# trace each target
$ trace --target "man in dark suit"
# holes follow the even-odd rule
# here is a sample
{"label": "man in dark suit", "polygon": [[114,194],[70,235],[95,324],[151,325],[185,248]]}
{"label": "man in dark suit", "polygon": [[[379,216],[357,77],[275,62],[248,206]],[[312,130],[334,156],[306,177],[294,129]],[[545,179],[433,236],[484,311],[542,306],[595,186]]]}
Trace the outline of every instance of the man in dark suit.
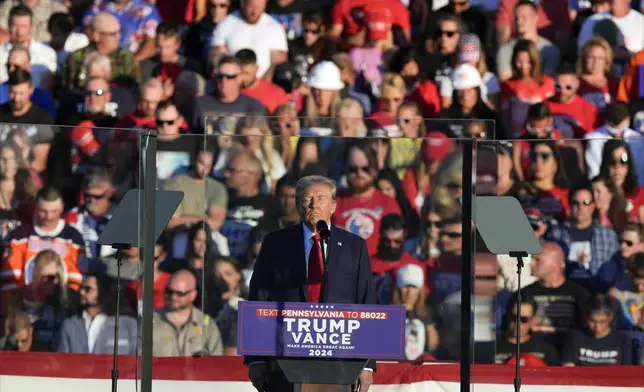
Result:
{"label": "man in dark suit", "polygon": [[[270,233],[265,237],[256,261],[250,285],[249,301],[297,302],[319,302],[325,298],[327,303],[370,304],[376,303],[370,259],[365,241],[360,237],[330,224],[332,216],[336,208],[336,185],[334,181],[322,176],[305,176],[298,181],[296,187],[296,204],[302,223]],[[249,367],[249,377],[258,392],[292,391],[293,387],[286,379],[275,362],[263,357],[246,357],[245,362]],[[375,361],[369,360],[359,377],[360,392],[367,392],[373,381],[373,372],[375,368]],[[315,224],[321,220],[326,221],[330,228],[329,244],[321,242]],[[327,285],[323,284],[323,266],[321,246],[325,249],[328,256],[328,274]]]}

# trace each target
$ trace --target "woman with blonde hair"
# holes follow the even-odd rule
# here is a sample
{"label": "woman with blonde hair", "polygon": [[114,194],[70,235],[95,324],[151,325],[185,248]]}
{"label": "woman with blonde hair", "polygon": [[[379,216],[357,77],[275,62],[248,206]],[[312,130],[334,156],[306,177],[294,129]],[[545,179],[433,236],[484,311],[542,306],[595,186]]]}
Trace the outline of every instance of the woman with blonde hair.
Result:
{"label": "woman with blonde hair", "polygon": [[335,127],[336,113],[337,106],[341,99],[341,91],[345,86],[341,79],[340,71],[336,65],[330,61],[323,61],[312,67],[309,77],[308,85],[311,89],[311,93],[306,98],[301,114],[304,117],[302,126],[308,128],[312,136],[328,136]]}
{"label": "woman with blonde hair", "polygon": [[418,162],[421,148],[426,131],[426,127],[421,114],[419,105],[415,102],[411,101],[405,101],[398,109],[396,121],[401,133],[401,137],[392,139],[391,142],[391,149],[388,161],[388,167],[395,170],[400,180],[402,180],[407,169]]}
{"label": "woman with blonde hair", "polygon": [[78,293],[68,287],[67,275],[60,257],[54,250],[43,250],[35,256],[33,260],[25,268],[25,281],[26,287],[21,290],[19,294],[9,298],[8,306],[5,310],[7,314],[16,311],[23,311],[28,314],[32,322],[35,336],[44,342],[54,351],[58,342],[58,334],[63,320],[74,312],[78,303]]}
{"label": "woman with blonde hair", "polygon": [[337,134],[341,137],[362,137],[366,136],[367,130],[363,116],[364,114],[362,105],[355,98],[345,98],[339,103],[336,111],[338,115],[338,125]]}
{"label": "woman with blonde hair", "polygon": [[515,46],[512,57],[512,77],[501,85],[500,107],[502,124],[509,137],[518,137],[526,121],[528,107],[532,104],[542,102],[555,95],[555,84],[553,78],[542,72],[540,55],[535,44],[527,40],[519,40]]}
{"label": "woman with blonde hair", "polygon": [[603,38],[599,36],[595,36],[585,43],[581,49],[576,65],[578,74],[580,79],[578,94],[589,101],[601,111],[609,104],[613,103],[613,98],[616,94],[619,81],[616,77],[612,76],[611,72],[613,61],[613,52],[609,43]]}
{"label": "woman with blonde hair", "polygon": [[377,111],[371,115],[371,120],[380,126],[385,128],[390,137],[399,135],[399,130],[395,123],[396,116],[400,107],[404,101],[407,94],[407,90],[405,82],[401,75],[392,73],[385,73],[383,77],[380,93],[377,105]]}
{"label": "woman with blonde hair", "polygon": [[271,119],[270,124],[273,134],[277,136],[274,140],[274,146],[280,154],[283,163],[285,167],[290,167],[292,162],[298,141],[298,137],[300,132],[300,125],[298,119],[297,112],[290,104],[281,104],[276,109],[274,115]]}
{"label": "woman with blonde hair", "polygon": [[272,134],[265,118],[261,117],[245,117],[242,122],[238,135],[242,136],[241,143],[244,147],[255,155],[261,161],[268,189],[272,190],[280,178],[286,173],[286,169],[277,150],[274,149],[273,145]]}

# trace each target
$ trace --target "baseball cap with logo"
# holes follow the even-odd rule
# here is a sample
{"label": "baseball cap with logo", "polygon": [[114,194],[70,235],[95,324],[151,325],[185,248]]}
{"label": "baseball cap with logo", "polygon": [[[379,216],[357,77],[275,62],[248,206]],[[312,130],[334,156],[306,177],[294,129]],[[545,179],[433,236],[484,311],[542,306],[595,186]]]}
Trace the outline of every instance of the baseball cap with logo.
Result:
{"label": "baseball cap with logo", "polygon": [[397,286],[400,288],[407,286],[411,286],[421,288],[424,286],[424,271],[422,267],[416,264],[406,264],[398,269],[397,274]]}
{"label": "baseball cap with logo", "polygon": [[392,20],[391,11],[387,8],[378,8],[380,7],[368,7],[365,11],[365,20],[367,28],[369,40],[373,42],[387,39],[392,27]]}

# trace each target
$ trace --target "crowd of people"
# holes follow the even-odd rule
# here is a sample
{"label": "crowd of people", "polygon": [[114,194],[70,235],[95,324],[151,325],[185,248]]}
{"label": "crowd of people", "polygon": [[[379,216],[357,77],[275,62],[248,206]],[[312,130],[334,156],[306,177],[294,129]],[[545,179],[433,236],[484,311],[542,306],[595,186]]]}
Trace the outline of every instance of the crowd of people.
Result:
{"label": "crowd of people", "polygon": [[[0,1],[0,226],[3,254],[0,266],[0,312],[4,322],[0,350],[112,354],[115,313],[121,314],[118,343],[121,354],[138,353],[143,272],[137,247],[122,251],[121,281],[125,289],[116,293],[117,257],[114,249],[96,243],[117,202],[140,181],[140,133],[156,130],[158,188],[184,191],[185,197],[154,248],[154,356],[236,355],[237,303],[246,299],[255,261],[266,233],[299,223],[295,190],[300,178],[320,174],[335,180],[338,189],[333,223],[367,240],[379,303],[406,306],[406,356],[408,360],[459,360],[462,235],[463,140],[476,140],[477,194],[514,196],[519,199],[545,251],[530,256],[519,288],[514,258],[490,255],[478,243],[475,265],[475,302],[490,312],[477,312],[474,340],[493,342],[476,350],[478,363],[521,363],[530,366],[644,365],[644,106],[644,5],[626,0],[6,0]],[[517,339],[524,347],[521,358],[513,356]]]}

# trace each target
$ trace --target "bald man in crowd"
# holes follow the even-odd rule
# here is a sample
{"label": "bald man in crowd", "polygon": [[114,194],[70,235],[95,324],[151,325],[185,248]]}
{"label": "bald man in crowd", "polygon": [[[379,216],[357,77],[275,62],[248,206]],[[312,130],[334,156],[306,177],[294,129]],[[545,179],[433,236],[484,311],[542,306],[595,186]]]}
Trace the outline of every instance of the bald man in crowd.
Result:
{"label": "bald man in crowd", "polygon": [[112,67],[112,76],[115,80],[118,78],[124,82],[131,81],[141,82],[141,75],[139,65],[134,56],[128,49],[119,47],[119,43],[121,32],[121,26],[117,18],[108,13],[100,13],[94,19],[88,35],[91,41],[90,45],[81,49],[74,51],[68,58],[65,63],[61,74],[62,78],[62,85],[66,88],[71,89],[75,89],[83,87],[86,81],[85,60],[90,53],[97,52],[109,57]]}
{"label": "bald man in crowd", "polygon": [[579,327],[584,307],[589,298],[589,292],[578,284],[566,278],[564,273],[565,263],[565,257],[562,248],[554,242],[545,242],[542,254],[532,256],[531,268],[532,275],[538,280],[522,290],[522,297],[534,300],[537,304],[536,320],[532,332],[559,335],[569,329]]}
{"label": "bald man in crowd", "polygon": [[197,289],[197,278],[191,271],[183,269],[174,273],[167,284],[165,292],[166,300],[165,308],[156,312],[153,317],[153,356],[190,356],[213,355],[223,355],[223,345],[220,332],[214,320],[197,309],[194,304],[198,294]]}

